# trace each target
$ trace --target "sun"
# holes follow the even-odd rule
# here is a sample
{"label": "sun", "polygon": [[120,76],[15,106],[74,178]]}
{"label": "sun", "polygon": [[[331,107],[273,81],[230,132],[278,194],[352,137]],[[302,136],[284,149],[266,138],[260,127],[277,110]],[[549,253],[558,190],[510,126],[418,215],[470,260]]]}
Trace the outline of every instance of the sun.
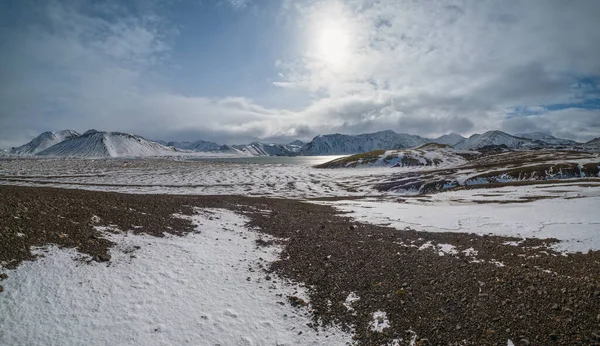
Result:
{"label": "sun", "polygon": [[342,21],[332,20],[330,21],[325,21],[321,24],[316,33],[317,35],[316,39],[317,49],[316,49],[318,58],[329,65],[344,65],[350,54],[350,37],[349,32]]}

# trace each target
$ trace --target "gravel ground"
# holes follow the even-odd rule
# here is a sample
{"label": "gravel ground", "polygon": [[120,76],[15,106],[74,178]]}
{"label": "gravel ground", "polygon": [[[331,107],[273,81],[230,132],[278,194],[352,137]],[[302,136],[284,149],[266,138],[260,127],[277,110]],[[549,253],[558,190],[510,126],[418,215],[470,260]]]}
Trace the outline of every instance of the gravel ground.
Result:
{"label": "gravel ground", "polygon": [[[404,231],[353,222],[330,207],[286,199],[213,196],[134,195],[62,189],[0,186],[0,262],[7,268],[15,268],[21,261],[34,259],[29,247],[50,244],[76,248],[100,261],[111,261],[107,251],[111,244],[92,226],[109,226],[160,236],[165,232],[182,235],[193,228],[190,222],[171,215],[193,213],[193,206],[228,208],[248,215],[251,220],[248,226],[260,228],[262,232],[281,238],[285,247],[280,259],[266,270],[308,285],[315,328],[322,324],[336,323],[354,331],[357,344],[378,345],[397,340],[404,346],[413,338],[416,345],[506,345],[509,338],[517,345],[600,345],[600,252],[562,255],[546,248],[553,240],[530,239],[516,246],[504,244],[519,239],[463,234]],[[390,325],[375,332],[370,327],[376,311],[384,311]],[[456,253],[440,255],[438,244],[452,244]],[[353,302],[350,310],[344,303],[351,293],[361,298]],[[289,302],[304,309],[304,302],[293,298]],[[0,274],[0,281],[11,279]],[[92,221],[96,215],[100,221]]]}

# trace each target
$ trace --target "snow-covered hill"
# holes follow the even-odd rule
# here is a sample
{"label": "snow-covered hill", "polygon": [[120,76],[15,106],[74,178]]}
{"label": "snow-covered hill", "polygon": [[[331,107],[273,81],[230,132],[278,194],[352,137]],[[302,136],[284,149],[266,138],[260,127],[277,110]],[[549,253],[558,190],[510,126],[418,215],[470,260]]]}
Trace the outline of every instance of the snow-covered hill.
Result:
{"label": "snow-covered hill", "polygon": [[136,135],[117,132],[101,132],[94,130],[90,130],[79,136],[68,139],[38,153],[37,155],[45,156],[68,157],[132,157],[174,155],[175,149],[166,147],[158,143],[146,140],[142,137]]}
{"label": "snow-covered hill", "polygon": [[432,140],[433,143],[443,144],[453,146],[462,141],[466,139],[466,138],[456,133],[450,133],[441,136]]}
{"label": "snow-covered hill", "polygon": [[219,150],[222,146],[213,142],[201,140],[191,142],[185,141],[181,142],[171,141],[170,142],[156,141],[161,144],[179,149],[195,151],[203,152],[207,152]]}
{"label": "snow-covered hill", "polygon": [[292,142],[287,145],[301,147],[305,145],[306,143],[300,140],[296,140]]}
{"label": "snow-covered hill", "polygon": [[296,156],[300,150],[302,146],[289,144],[287,145],[269,143],[254,142],[244,145],[227,145],[223,146],[218,150],[225,152],[227,151],[247,156]]}
{"label": "snow-covered hill", "polygon": [[579,143],[575,141],[566,139],[558,138],[548,134],[540,132],[534,132],[532,133],[523,133],[515,134],[514,136],[543,142],[547,144],[554,145],[568,145],[566,146],[574,145],[578,145]]}
{"label": "snow-covered hill", "polygon": [[388,167],[456,167],[464,164],[468,161],[460,154],[473,154],[470,152],[462,151],[443,144],[429,143],[413,149],[389,150],[378,150],[366,153],[358,154],[333,160],[324,164],[317,166],[319,168],[341,168],[383,166]]}
{"label": "snow-covered hill", "polygon": [[62,131],[50,132],[44,132],[26,144],[18,147],[14,147],[9,151],[11,154],[22,155],[32,155],[42,151],[50,147],[67,139],[73,138],[79,136],[79,133],[72,130],[60,130]]}
{"label": "snow-covered hill", "polygon": [[585,143],[584,146],[587,147],[591,148],[600,149],[600,137],[593,139]]}
{"label": "snow-covered hill", "polygon": [[482,134],[475,134],[468,138],[456,144],[455,147],[459,149],[475,150],[487,147],[496,146],[501,146],[503,145],[511,149],[530,148],[542,147],[546,145],[542,142],[536,141],[530,139],[517,137],[497,130],[495,131],[489,131]]}
{"label": "snow-covered hill", "polygon": [[414,147],[430,142],[430,140],[419,136],[406,134],[399,134],[390,130],[357,135],[330,134],[317,136],[300,150],[300,155],[338,155],[362,153],[376,150],[399,149]]}

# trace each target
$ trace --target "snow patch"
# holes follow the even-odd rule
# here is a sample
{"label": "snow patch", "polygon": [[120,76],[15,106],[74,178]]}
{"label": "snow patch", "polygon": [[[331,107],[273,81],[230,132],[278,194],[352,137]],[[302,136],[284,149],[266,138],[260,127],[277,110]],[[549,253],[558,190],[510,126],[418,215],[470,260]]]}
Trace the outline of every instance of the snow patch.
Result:
{"label": "snow patch", "polygon": [[345,300],[346,301],[342,304],[347,308],[348,311],[354,311],[354,309],[352,306],[353,303],[360,300],[360,298],[355,292],[351,292],[347,297]]}
{"label": "snow patch", "polygon": [[256,249],[255,242],[260,235],[243,227],[247,219],[227,210],[211,209],[209,218],[207,214],[192,217],[197,226],[197,232],[182,237],[174,236],[156,237],[127,233],[111,234],[111,240],[118,242],[111,250],[110,263],[84,263],[83,256],[72,249],[63,249],[53,246],[45,248],[44,257],[32,262],[26,262],[9,272],[9,279],[3,282],[4,291],[0,297],[0,345],[82,345],[185,345],[252,345],[345,344],[351,341],[350,336],[334,329],[318,333],[305,325],[311,321],[305,309],[294,309],[280,297],[302,294],[303,289],[292,285],[271,274],[272,280],[266,280],[263,271],[248,272],[248,268],[274,260],[281,249],[271,247]]}
{"label": "snow patch", "polygon": [[439,256],[444,256],[445,254],[454,255],[458,254],[458,250],[456,250],[456,247],[450,244],[438,244],[437,247]]}
{"label": "snow patch", "polygon": [[386,312],[379,310],[375,312],[374,312],[372,316],[372,320],[369,326],[370,330],[376,332],[381,332],[385,329],[390,327],[389,320],[388,320]]}
{"label": "snow patch", "polygon": [[478,251],[471,247],[472,248],[468,248],[462,251],[463,254],[468,257],[476,257],[478,255]]}

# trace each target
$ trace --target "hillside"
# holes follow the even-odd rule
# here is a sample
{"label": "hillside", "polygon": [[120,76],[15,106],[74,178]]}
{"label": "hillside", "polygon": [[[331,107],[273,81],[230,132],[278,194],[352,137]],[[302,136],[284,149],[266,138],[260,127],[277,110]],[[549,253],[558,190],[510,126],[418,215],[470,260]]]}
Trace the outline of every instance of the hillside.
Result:
{"label": "hillside", "polygon": [[466,138],[456,133],[450,133],[441,136],[432,140],[432,142],[440,144],[443,144],[453,146],[462,141],[466,139]]}
{"label": "hillside", "polygon": [[281,144],[266,143],[256,142],[251,142],[253,143],[242,145],[227,145],[223,146],[218,150],[223,151],[228,151],[239,154],[247,156],[296,156],[302,147],[298,145],[289,144],[285,145]]}
{"label": "hillside", "polygon": [[534,132],[532,133],[523,133],[515,134],[514,136],[528,139],[540,141],[552,145],[567,145],[565,146],[574,145],[578,145],[579,143],[575,141],[566,139],[558,138],[548,134],[539,132]]}
{"label": "hillside", "polygon": [[405,134],[399,134],[390,130],[357,135],[330,134],[317,136],[300,150],[300,155],[338,155],[362,153],[377,150],[398,149],[409,148],[421,145],[431,141],[420,136]]}
{"label": "hillside", "polygon": [[371,167],[375,166],[388,167],[454,167],[464,164],[468,161],[460,155],[466,153],[446,145],[430,143],[414,149],[390,150],[378,150],[336,159],[316,167],[318,168],[340,168]]}
{"label": "hillside", "polygon": [[475,134],[468,138],[456,144],[455,147],[459,149],[472,150],[477,150],[483,148],[497,146],[505,146],[510,149],[533,148],[546,146],[543,142],[535,141],[530,139],[517,137],[497,130],[495,131],[489,131],[482,134]]}
{"label": "hillside", "polygon": [[158,141],[157,142],[166,146],[173,147],[179,149],[195,151],[204,152],[215,151],[220,149],[221,145],[213,142],[201,140],[191,141],[193,142],[185,141],[181,142],[171,141],[170,142]]}
{"label": "hillside", "polygon": [[33,155],[67,139],[79,136],[79,133],[72,130],[63,130],[55,132],[44,132],[29,142],[21,146],[10,149],[8,153],[19,155]]}
{"label": "hillside", "polygon": [[591,148],[600,149],[600,137],[593,139],[585,143],[584,146]]}
{"label": "hillside", "polygon": [[70,138],[36,154],[42,156],[67,157],[84,157],[89,158],[112,157],[130,157],[153,156],[172,155],[176,150],[145,139],[136,135],[117,132],[101,132],[94,130],[89,130],[81,136]]}

